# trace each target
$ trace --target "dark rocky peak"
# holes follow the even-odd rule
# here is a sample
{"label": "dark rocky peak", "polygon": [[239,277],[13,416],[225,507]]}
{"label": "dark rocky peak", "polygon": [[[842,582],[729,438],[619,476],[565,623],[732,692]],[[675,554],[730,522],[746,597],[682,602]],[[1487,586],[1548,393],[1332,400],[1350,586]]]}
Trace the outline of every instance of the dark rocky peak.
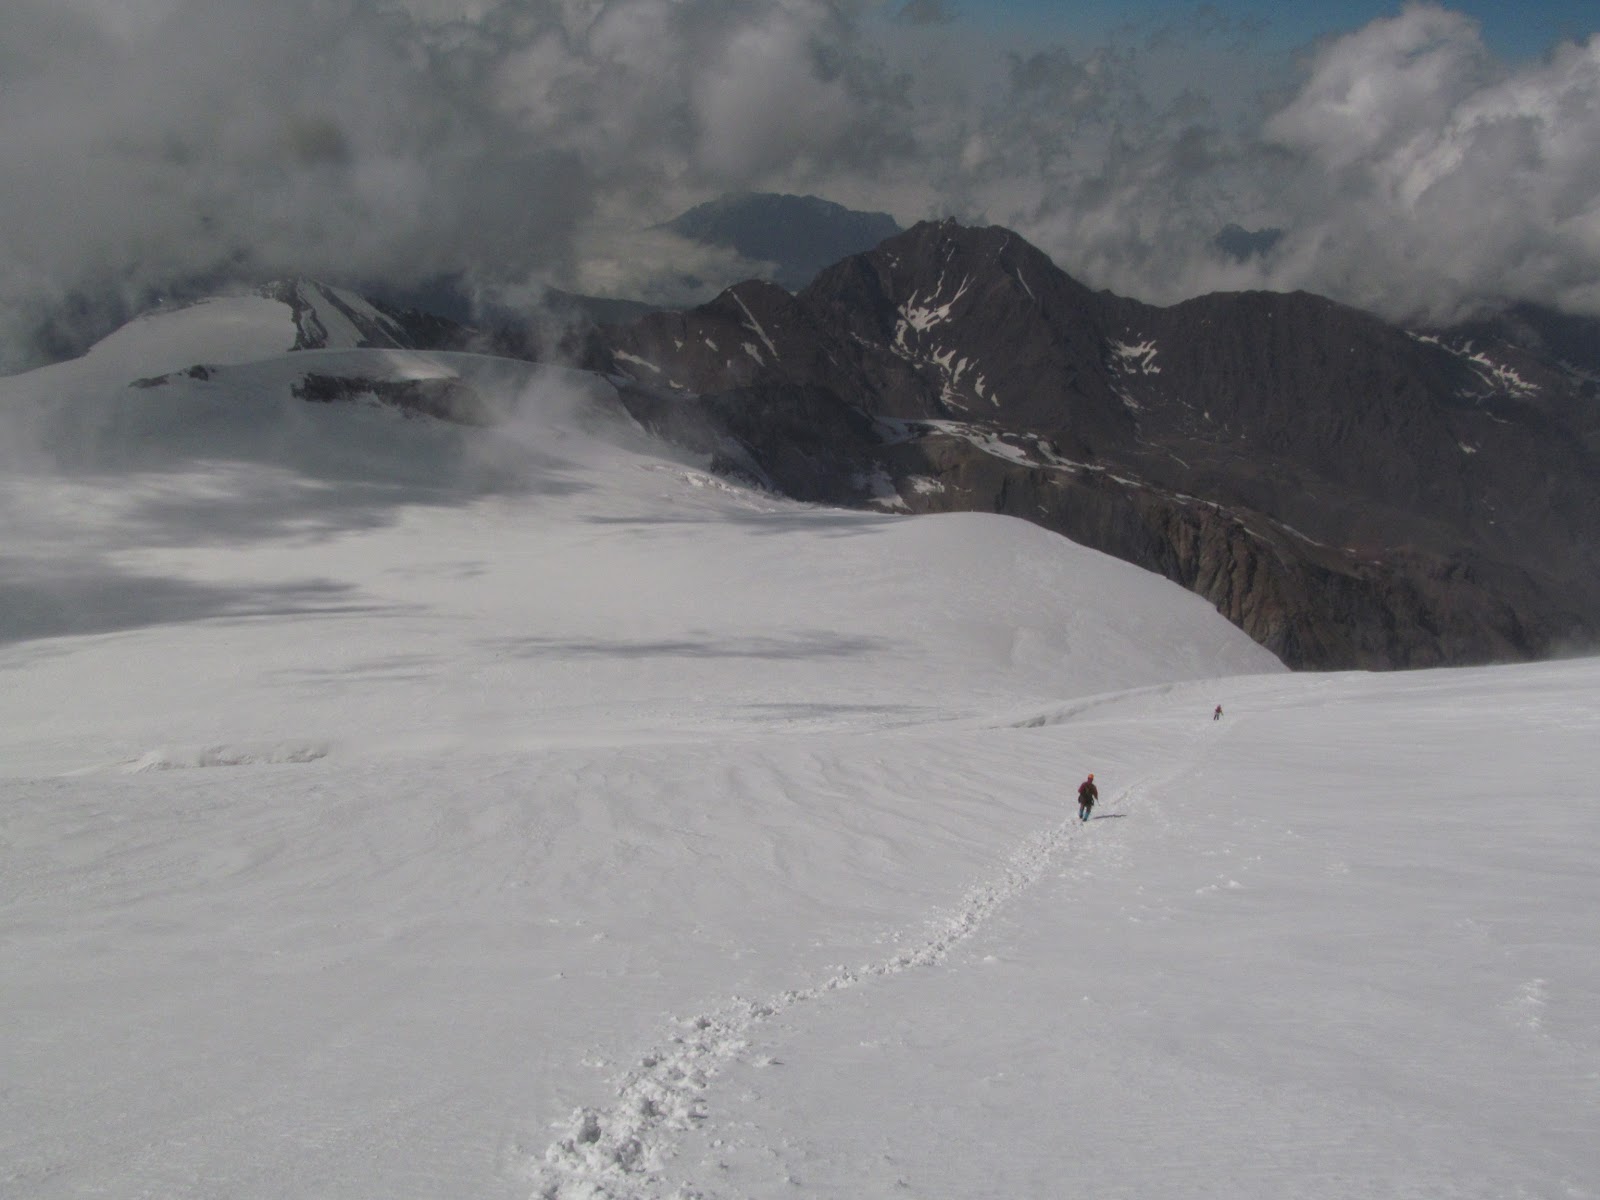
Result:
{"label": "dark rocky peak", "polygon": [[775,358],[777,352],[770,335],[769,326],[781,327],[795,320],[800,308],[793,295],[778,285],[760,280],[748,280],[726,289],[704,307],[706,312],[735,322],[760,341]]}
{"label": "dark rocky peak", "polygon": [[1066,433],[1080,443],[1127,440],[1134,433],[1130,414],[1116,392],[1107,369],[1102,298],[1059,269],[1050,259],[1015,233],[998,227],[967,228],[954,221],[926,222],[824,272],[798,298],[824,322],[859,343],[898,357],[921,377],[931,401],[914,413],[900,406],[900,414],[964,420],[1003,420],[1049,434]]}
{"label": "dark rocky peak", "polygon": [[1093,307],[1095,294],[1063,272],[1047,256],[1013,232],[997,227],[968,228],[952,220],[927,221],[823,272],[802,295],[809,304],[853,313],[864,305],[915,311],[925,323],[935,313],[947,319],[965,319],[976,311],[999,304],[1015,316],[1034,308],[1057,320],[1084,313]]}

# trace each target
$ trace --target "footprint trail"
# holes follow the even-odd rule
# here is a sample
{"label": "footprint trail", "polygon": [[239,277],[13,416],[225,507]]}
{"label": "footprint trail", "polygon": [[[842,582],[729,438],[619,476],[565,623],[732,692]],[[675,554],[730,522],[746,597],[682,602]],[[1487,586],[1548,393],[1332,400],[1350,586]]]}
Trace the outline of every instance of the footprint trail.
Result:
{"label": "footprint trail", "polygon": [[[721,1066],[742,1056],[758,1028],[773,1018],[822,997],[912,969],[937,965],[999,910],[1040,879],[1069,846],[1080,823],[1074,816],[1023,841],[993,877],[970,888],[952,914],[936,922],[920,941],[878,962],[839,972],[813,986],[788,990],[762,1001],[736,997],[715,1010],[681,1021],[677,1032],[647,1054],[621,1080],[615,1099],[605,1108],[584,1107],[574,1113],[567,1128],[546,1151],[532,1173],[535,1200],[657,1200],[661,1172],[674,1155],[678,1135],[706,1117],[704,1093]],[[702,1194],[687,1187],[670,1194],[673,1200],[700,1200]],[[1127,790],[1115,797],[1120,803],[1131,794]]]}

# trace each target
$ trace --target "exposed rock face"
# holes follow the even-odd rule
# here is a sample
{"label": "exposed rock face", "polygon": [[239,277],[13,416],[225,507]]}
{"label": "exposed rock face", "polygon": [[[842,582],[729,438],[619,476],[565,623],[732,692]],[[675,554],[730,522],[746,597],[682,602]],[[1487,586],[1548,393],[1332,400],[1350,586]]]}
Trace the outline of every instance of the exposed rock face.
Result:
{"label": "exposed rock face", "polygon": [[590,347],[588,365],[633,379],[626,396],[637,415],[669,436],[719,452],[722,463],[801,499],[923,512],[971,509],[1013,513],[1189,586],[1293,667],[1407,667],[1536,657],[1600,642],[1600,407],[1585,371],[1484,331],[1418,335],[1315,296],[1254,293],[1210,296],[1162,309],[1087,290],[1012,232],[927,223],[828,269],[796,296],[768,283],[742,283],[702,308],[601,329]]}

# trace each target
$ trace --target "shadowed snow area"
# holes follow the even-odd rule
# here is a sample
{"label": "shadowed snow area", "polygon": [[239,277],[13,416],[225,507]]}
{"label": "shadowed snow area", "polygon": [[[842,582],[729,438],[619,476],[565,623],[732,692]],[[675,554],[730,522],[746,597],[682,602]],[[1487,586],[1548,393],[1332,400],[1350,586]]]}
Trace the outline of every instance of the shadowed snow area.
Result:
{"label": "shadowed snow area", "polygon": [[[286,305],[226,300],[136,323],[80,361],[0,381],[0,681],[0,1192],[9,1197],[817,1197],[1600,1196],[1600,964],[1596,960],[1600,669],[1594,661],[1388,676],[1292,676],[1192,594],[1018,521],[982,515],[904,518],[812,508],[732,486],[634,428],[603,379],[502,360],[344,348],[296,354]],[[413,394],[470,404],[480,425],[446,424],[393,403]],[[376,381],[335,404],[297,398],[307,375]],[[1071,792],[1091,769],[1102,787],[1095,819],[1080,824]]]}

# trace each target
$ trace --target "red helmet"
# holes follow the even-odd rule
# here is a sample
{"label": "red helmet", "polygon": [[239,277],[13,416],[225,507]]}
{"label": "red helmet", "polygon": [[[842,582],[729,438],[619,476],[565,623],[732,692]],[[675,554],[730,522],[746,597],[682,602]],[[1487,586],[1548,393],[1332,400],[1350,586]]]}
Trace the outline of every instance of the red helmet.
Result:
{"label": "red helmet", "polygon": [[1088,779],[1091,780],[1094,778],[1094,772],[1093,774],[1092,772],[1088,774]]}

